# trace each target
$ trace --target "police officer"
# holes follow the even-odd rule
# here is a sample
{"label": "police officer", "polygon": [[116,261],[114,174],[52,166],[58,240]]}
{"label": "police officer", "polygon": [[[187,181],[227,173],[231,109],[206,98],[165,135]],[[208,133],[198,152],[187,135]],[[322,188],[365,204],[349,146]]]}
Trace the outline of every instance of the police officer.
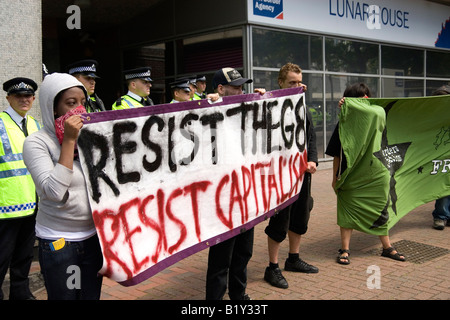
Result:
{"label": "police officer", "polygon": [[86,102],[86,107],[87,112],[98,112],[106,110],[103,102],[98,96],[95,92],[96,79],[100,77],[96,75],[98,62],[94,60],[81,60],[71,64],[67,67],[68,73],[72,75],[83,84],[87,91],[90,98]]}
{"label": "police officer", "polygon": [[195,91],[193,100],[199,100],[204,99],[207,97],[206,94],[206,78],[203,74],[202,76],[198,76],[196,79],[196,91]]}
{"label": "police officer", "polygon": [[190,101],[191,99],[190,94],[192,90],[190,84],[190,80],[186,78],[187,79],[183,78],[184,79],[178,79],[171,83],[170,84],[172,95],[172,101],[169,103],[175,103],[179,102]]}
{"label": "police officer", "polygon": [[151,78],[151,69],[148,67],[141,67],[143,68],[138,68],[124,71],[124,75],[128,90],[127,94],[119,98],[112,106],[112,110],[127,109],[154,105],[153,101],[149,98],[151,85],[152,80]]}
{"label": "police officer", "polygon": [[[39,130],[41,126],[33,117],[27,115],[35,99],[35,92],[38,86],[33,80],[26,78],[14,78],[3,83],[3,88],[7,93],[8,108],[0,114],[0,288],[3,282],[8,269],[10,269],[10,287],[9,300],[18,300],[35,299],[30,290],[28,277],[33,257],[33,248],[35,240],[35,220],[37,204],[37,198],[34,184],[32,178],[25,165],[22,156],[23,144],[26,136]],[[0,301],[3,299],[3,293],[0,289]]]}
{"label": "police officer", "polygon": [[189,92],[190,99],[188,100],[196,100],[195,97],[196,88],[197,88],[196,84],[196,80],[197,76],[195,75],[194,75],[187,80],[189,81],[190,93]]}

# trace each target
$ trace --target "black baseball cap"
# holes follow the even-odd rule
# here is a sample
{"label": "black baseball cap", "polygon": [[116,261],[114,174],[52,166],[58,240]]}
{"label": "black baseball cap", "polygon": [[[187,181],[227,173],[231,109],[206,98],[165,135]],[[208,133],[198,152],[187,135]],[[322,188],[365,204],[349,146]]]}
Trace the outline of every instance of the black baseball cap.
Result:
{"label": "black baseball cap", "polygon": [[216,89],[220,83],[222,85],[227,85],[238,86],[242,85],[245,83],[250,83],[254,81],[252,79],[244,78],[241,75],[236,69],[227,67],[228,68],[223,68],[219,70],[214,74],[212,84],[213,82],[213,88]]}

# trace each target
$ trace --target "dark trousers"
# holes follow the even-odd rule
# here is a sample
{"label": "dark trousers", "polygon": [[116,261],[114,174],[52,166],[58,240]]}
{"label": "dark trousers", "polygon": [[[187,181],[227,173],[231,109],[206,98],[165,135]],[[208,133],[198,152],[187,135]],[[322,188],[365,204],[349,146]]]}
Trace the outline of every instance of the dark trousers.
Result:
{"label": "dark trousers", "polygon": [[74,242],[66,242],[64,247],[56,251],[51,251],[49,244],[53,241],[50,240],[39,239],[39,260],[49,300],[100,300],[102,282],[103,278],[97,274],[103,263],[103,258],[99,241],[97,234],[85,240]]}
{"label": "dark trousers", "polygon": [[308,228],[308,224],[310,217],[310,212],[313,206],[313,199],[311,196],[311,173],[305,173],[303,183],[297,200],[289,206],[283,209],[269,219],[269,223],[265,229],[265,233],[273,240],[277,242],[281,242],[286,238],[288,230],[300,235],[306,234]]}
{"label": "dark trousers", "polygon": [[29,273],[33,257],[33,248],[35,240],[35,214],[26,217],[11,219],[0,219],[0,300],[3,300],[3,294],[1,287],[8,269],[10,270],[10,287],[9,300],[22,300],[30,298],[32,295],[29,288]]}
{"label": "dark trousers", "polygon": [[252,227],[251,229],[223,242],[210,247],[208,259],[208,266],[206,282],[206,300],[221,300],[225,294],[227,287],[227,278],[228,280],[229,296],[231,300],[238,300],[243,299],[247,283],[247,265],[252,255],[253,250],[254,230]]}

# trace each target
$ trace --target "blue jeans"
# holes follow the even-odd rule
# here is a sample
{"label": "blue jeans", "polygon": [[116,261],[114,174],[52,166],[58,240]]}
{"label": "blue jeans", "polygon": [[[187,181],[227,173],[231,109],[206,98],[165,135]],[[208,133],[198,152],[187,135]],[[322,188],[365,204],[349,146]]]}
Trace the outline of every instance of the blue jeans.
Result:
{"label": "blue jeans", "polygon": [[100,298],[103,277],[97,273],[102,268],[103,258],[97,234],[83,241],[75,242],[66,242],[64,247],[56,251],[51,251],[50,244],[54,240],[39,239],[39,260],[41,269],[44,279],[48,297],[49,300],[99,300]]}
{"label": "blue jeans", "polygon": [[437,219],[450,221],[450,196],[446,196],[448,197],[441,198],[436,200],[435,205],[435,209],[432,214],[434,219]]}

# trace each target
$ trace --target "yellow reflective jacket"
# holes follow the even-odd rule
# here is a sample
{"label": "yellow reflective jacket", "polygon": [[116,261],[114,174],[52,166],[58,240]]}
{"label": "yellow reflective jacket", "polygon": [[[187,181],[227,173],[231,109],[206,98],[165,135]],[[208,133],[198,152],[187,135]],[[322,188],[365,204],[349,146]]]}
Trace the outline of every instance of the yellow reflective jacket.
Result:
{"label": "yellow reflective jacket", "polygon": [[[1,112],[0,115],[0,219],[16,218],[30,215],[34,213],[36,206],[37,199],[34,182],[24,163],[22,155],[23,145],[25,139],[25,135],[21,129],[11,118],[6,112]],[[33,117],[26,115],[28,135],[41,129],[41,125]]]}
{"label": "yellow reflective jacket", "polygon": [[118,99],[112,106],[112,110],[117,110],[142,107],[144,106],[139,102],[130,96],[126,95],[125,95]]}

